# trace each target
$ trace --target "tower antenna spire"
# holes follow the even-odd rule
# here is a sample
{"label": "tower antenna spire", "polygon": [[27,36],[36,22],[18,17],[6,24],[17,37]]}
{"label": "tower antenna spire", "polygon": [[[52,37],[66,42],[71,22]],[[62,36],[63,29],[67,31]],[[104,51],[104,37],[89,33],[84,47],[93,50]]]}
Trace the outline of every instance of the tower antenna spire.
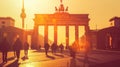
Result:
{"label": "tower antenna spire", "polygon": [[22,12],[20,16],[22,19],[22,27],[24,30],[24,21],[26,17],[24,5],[24,0],[22,0]]}
{"label": "tower antenna spire", "polygon": [[22,7],[24,10],[24,0],[22,0]]}
{"label": "tower antenna spire", "polygon": [[62,3],[62,0],[59,1]]}

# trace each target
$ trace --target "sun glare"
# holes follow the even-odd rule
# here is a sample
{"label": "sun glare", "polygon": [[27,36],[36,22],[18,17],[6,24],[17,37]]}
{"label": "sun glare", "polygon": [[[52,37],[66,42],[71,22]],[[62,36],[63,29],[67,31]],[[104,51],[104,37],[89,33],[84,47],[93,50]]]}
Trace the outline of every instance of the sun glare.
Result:
{"label": "sun glare", "polygon": [[[34,0],[23,0],[24,1],[24,5],[25,9],[33,9],[35,7],[36,1]],[[22,0],[21,1],[22,4]]]}
{"label": "sun glare", "polygon": [[30,8],[33,9],[37,7],[38,9],[38,4],[40,8],[48,7],[47,6],[47,5],[49,1],[50,0],[42,0],[41,2],[38,0],[24,0],[24,3],[26,8]]}
{"label": "sun glare", "polygon": [[35,2],[35,1],[36,0],[24,0],[25,7],[35,7],[33,6]]}

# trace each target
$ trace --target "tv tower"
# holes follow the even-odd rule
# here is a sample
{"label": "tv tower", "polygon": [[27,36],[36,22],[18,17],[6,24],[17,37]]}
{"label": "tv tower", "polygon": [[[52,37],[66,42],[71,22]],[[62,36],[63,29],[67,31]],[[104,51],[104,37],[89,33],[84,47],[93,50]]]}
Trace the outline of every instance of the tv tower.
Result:
{"label": "tv tower", "polygon": [[24,5],[24,0],[22,0],[22,12],[20,16],[22,19],[22,29],[24,29],[24,21],[26,17]]}

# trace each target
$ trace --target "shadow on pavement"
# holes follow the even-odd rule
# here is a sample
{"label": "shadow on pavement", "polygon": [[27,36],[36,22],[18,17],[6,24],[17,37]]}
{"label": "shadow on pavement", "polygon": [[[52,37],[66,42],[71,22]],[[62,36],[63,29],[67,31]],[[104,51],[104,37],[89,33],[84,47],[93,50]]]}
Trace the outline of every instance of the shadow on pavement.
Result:
{"label": "shadow on pavement", "polygon": [[55,58],[55,57],[48,55],[45,56],[54,60]]}
{"label": "shadow on pavement", "polygon": [[4,67],[2,66],[6,63],[0,63],[0,67]]}
{"label": "shadow on pavement", "polygon": [[23,56],[21,59],[24,61],[28,59],[27,57]]}
{"label": "shadow on pavement", "polygon": [[[1,64],[0,62],[0,67],[2,67],[8,62],[2,62]],[[16,57],[11,57],[6,60],[9,61],[10,61],[14,59]]]}
{"label": "shadow on pavement", "polygon": [[15,61],[5,67],[19,67],[19,65],[18,60],[15,60]]}
{"label": "shadow on pavement", "polygon": [[63,55],[59,54],[54,54],[55,56],[64,57]]}
{"label": "shadow on pavement", "polygon": [[76,64],[76,60],[72,58],[70,61],[70,67],[77,67]]}
{"label": "shadow on pavement", "polygon": [[36,51],[32,51],[35,52],[45,52],[45,50],[34,50]]}
{"label": "shadow on pavement", "polygon": [[15,59],[15,57],[11,57],[7,59],[9,61]]}
{"label": "shadow on pavement", "polygon": [[120,55],[120,52],[114,51],[110,50],[112,51],[106,51],[108,50],[104,51],[105,50],[101,51],[94,51],[93,49],[92,54],[101,54],[102,51],[102,54],[113,54]]}
{"label": "shadow on pavement", "polygon": [[88,60],[90,59],[94,60],[99,61],[99,60],[92,58],[89,57],[89,59],[81,58],[77,58],[78,61],[81,62],[92,64],[96,64],[98,63]]}
{"label": "shadow on pavement", "polygon": [[[45,52],[45,50],[43,49],[39,50],[35,50],[31,52],[39,52],[37,53],[41,52]],[[50,52],[52,51],[47,51]]]}
{"label": "shadow on pavement", "polygon": [[91,67],[120,67],[120,60],[115,60],[117,61],[113,61],[100,64],[92,65],[88,66]]}

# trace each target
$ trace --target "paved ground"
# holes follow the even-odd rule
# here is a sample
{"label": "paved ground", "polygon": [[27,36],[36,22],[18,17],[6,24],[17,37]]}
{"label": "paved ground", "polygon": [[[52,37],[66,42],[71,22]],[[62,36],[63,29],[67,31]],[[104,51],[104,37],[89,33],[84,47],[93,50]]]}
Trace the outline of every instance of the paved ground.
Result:
{"label": "paved ground", "polygon": [[29,59],[24,59],[24,53],[25,52],[21,51],[21,58],[18,62],[16,59],[17,58],[14,58],[13,52],[9,52],[8,61],[6,64],[2,64],[1,53],[0,54],[0,67],[2,66],[5,67],[120,67],[120,51],[110,51],[106,50],[108,51],[102,50],[95,50],[91,51],[88,55],[88,58],[86,62],[85,59],[86,61],[84,54],[85,53],[79,52],[77,53],[76,58],[77,59],[71,59],[73,58],[69,57],[69,55],[68,51],[65,51],[64,54],[59,53],[53,54],[50,52],[49,51],[49,56],[46,56],[44,52],[33,50],[29,50]]}
{"label": "paved ground", "polygon": [[120,67],[120,51],[116,51],[102,50],[94,50],[92,51],[88,54],[88,61],[85,62],[85,57],[83,53],[78,53],[77,55],[76,62],[78,63],[82,63],[79,65],[83,65],[79,67]]}
{"label": "paved ground", "polygon": [[[70,67],[70,58],[72,58],[68,56],[60,53],[52,54],[50,51],[47,57],[43,51],[42,52],[40,51],[33,50],[29,50],[29,58],[27,59],[24,58],[24,53],[25,52],[21,51],[21,56],[19,57],[21,57],[19,61],[18,62],[16,58],[14,58],[14,53],[13,52],[9,52],[8,55],[9,55],[8,58],[8,62],[4,64],[2,62],[2,57],[1,57],[0,58],[0,64],[1,62],[0,66],[7,67]],[[0,53],[0,57],[1,55]]]}

